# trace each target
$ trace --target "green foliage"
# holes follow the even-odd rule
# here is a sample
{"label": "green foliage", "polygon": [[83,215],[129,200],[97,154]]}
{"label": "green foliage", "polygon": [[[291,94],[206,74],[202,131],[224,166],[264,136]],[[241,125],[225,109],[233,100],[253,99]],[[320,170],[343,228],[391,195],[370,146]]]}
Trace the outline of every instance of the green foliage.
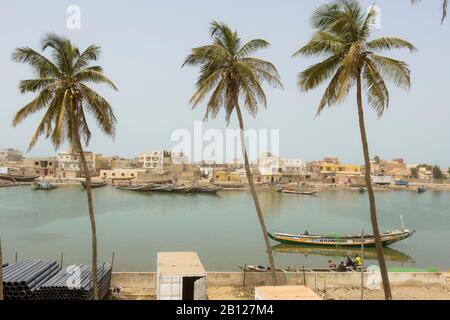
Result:
{"label": "green foliage", "polygon": [[355,84],[358,77],[362,76],[363,83],[370,106],[381,116],[389,104],[389,93],[385,80],[389,80],[399,87],[409,90],[410,84],[410,71],[406,63],[380,55],[379,52],[398,48],[405,48],[411,51],[417,50],[413,44],[396,37],[384,37],[376,39],[370,39],[376,14],[375,9],[366,14],[357,0],[339,0],[321,6],[315,11],[311,20],[312,26],[316,31],[307,44],[294,53],[293,57],[300,56],[309,57],[322,56],[326,59],[313,65],[298,74],[298,85],[302,91],[308,91],[316,88],[320,85],[329,80],[327,87],[318,108],[318,115],[327,106],[331,106],[342,102]]}
{"label": "green foliage", "polygon": [[267,61],[249,56],[259,50],[268,47],[269,43],[262,39],[251,40],[243,45],[237,33],[225,24],[215,21],[211,23],[210,33],[213,40],[211,44],[191,49],[191,54],[186,57],[183,65],[200,66],[201,70],[196,85],[196,91],[190,101],[195,109],[210,93],[205,116],[205,120],[210,116],[214,119],[221,109],[225,110],[226,121],[229,122],[231,114],[238,104],[238,98],[243,99],[245,109],[252,115],[256,115],[260,104],[266,107],[267,103],[266,96],[262,87],[264,81],[274,87],[282,87],[279,74],[274,65]]}
{"label": "green foliage", "polygon": [[418,167],[414,167],[412,168],[411,169],[411,175],[412,177],[417,179],[418,177]]}
{"label": "green foliage", "polygon": [[41,47],[43,54],[47,49],[51,51],[50,59],[28,47],[16,48],[12,54],[13,61],[20,63],[27,63],[33,68],[38,77],[36,79],[22,80],[19,85],[20,93],[37,93],[36,97],[17,112],[13,119],[13,127],[17,126],[30,115],[45,109],[44,115],[29,145],[29,149],[33,148],[39,137],[43,134],[52,141],[56,149],[67,139],[73,146],[80,136],[88,145],[91,135],[86,118],[87,113],[93,115],[103,132],[114,137],[116,120],[111,106],[104,98],[88,86],[89,83],[102,83],[117,91],[116,85],[104,75],[101,66],[91,66],[91,62],[96,61],[100,54],[100,47],[92,45],[82,52],[67,39],[53,34],[48,34],[43,38]]}
{"label": "green foliage", "polygon": [[445,177],[445,176],[442,171],[440,167],[436,165],[435,165],[432,170],[433,178],[436,179],[444,179]]}

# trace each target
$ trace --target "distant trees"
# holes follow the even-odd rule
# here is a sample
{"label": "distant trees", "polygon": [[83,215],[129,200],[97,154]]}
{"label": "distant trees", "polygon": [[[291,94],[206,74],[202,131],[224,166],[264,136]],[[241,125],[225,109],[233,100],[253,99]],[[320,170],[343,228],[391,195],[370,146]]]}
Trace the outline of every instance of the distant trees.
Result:
{"label": "distant trees", "polygon": [[436,179],[445,179],[445,176],[442,171],[440,167],[436,165],[435,165],[432,170],[433,178]]}
{"label": "distant trees", "polygon": [[[441,169],[438,165],[433,165],[422,163],[424,164],[420,164],[416,167],[415,168],[411,168],[411,176],[414,178],[419,178],[419,170],[420,168],[424,168],[428,171],[431,171],[432,173],[433,179],[445,179],[446,177],[442,170]],[[450,173],[450,167],[448,172]]]}

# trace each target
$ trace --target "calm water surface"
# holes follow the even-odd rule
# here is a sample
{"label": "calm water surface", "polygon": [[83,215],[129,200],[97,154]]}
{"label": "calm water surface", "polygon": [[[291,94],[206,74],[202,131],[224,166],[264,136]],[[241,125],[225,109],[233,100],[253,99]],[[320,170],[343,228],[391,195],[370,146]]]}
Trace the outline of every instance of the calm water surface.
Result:
{"label": "calm water surface", "polygon": [[[93,190],[97,221],[100,260],[111,261],[112,252],[115,252],[114,269],[122,271],[150,271],[156,269],[156,251],[197,251],[207,270],[236,270],[238,265],[251,264],[267,265],[263,242],[250,194],[246,192],[232,191],[221,192],[218,196],[198,195],[136,193],[107,187]],[[90,229],[85,194],[79,186],[61,188],[50,192],[32,190],[28,187],[0,188],[0,235],[3,245],[4,259],[13,263],[16,251],[19,258],[36,257],[59,259],[64,252],[64,264],[88,263],[90,258]],[[414,192],[397,191],[376,193],[380,226],[384,231],[401,227],[401,214],[407,227],[418,231],[411,239],[395,244],[385,251],[389,266],[420,267],[436,267],[443,270],[450,269],[450,192],[428,192],[420,195]],[[349,191],[327,191],[313,197],[266,192],[259,193],[268,229],[289,232],[302,232],[307,229],[311,233],[359,233],[361,229],[370,230],[370,224],[367,195]],[[280,266],[294,266],[325,267],[330,256],[338,262],[348,253],[355,255],[357,251],[344,252],[333,250],[310,249],[274,244],[276,263]],[[368,251],[368,260],[375,259],[374,251]]]}

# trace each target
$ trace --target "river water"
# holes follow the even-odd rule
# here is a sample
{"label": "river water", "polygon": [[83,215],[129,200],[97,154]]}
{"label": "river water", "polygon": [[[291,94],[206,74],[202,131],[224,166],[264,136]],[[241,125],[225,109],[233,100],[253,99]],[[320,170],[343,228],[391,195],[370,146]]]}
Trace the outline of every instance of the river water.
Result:
{"label": "river water", "polygon": [[[203,195],[140,193],[106,187],[93,190],[96,214],[99,246],[99,261],[110,262],[114,251],[114,269],[121,271],[156,271],[156,252],[161,251],[196,251],[208,271],[237,270],[239,265],[250,264],[267,265],[263,239],[250,194],[245,191],[222,191],[217,196]],[[16,253],[19,259],[37,257],[59,260],[63,252],[63,264],[90,263],[90,230],[85,193],[79,186],[69,186],[50,191],[32,191],[30,187],[26,187],[0,188],[0,236],[2,240],[4,261],[14,262]],[[450,192],[427,192],[422,194],[406,191],[376,192],[380,228],[385,231],[401,227],[401,214],[407,228],[417,230],[413,237],[393,245],[385,251],[388,267],[412,267],[417,268],[434,267],[447,271],[450,267]],[[268,229],[293,233],[298,232],[356,234],[363,230],[371,231],[367,195],[351,191],[325,191],[313,197],[260,191],[259,195]],[[339,263],[347,253],[354,256],[359,251],[328,250],[281,245],[273,242],[276,265],[282,266],[326,267],[330,258]],[[373,250],[368,249],[366,263],[373,263],[376,257]]]}

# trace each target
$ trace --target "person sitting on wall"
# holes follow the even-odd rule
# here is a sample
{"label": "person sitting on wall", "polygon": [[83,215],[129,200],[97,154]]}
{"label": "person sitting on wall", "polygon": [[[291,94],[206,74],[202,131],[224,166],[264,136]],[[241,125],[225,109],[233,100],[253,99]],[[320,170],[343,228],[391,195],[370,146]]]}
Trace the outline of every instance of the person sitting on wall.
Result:
{"label": "person sitting on wall", "polygon": [[342,260],[337,269],[338,272],[344,272],[348,271],[346,269],[346,267],[343,261]]}
{"label": "person sitting on wall", "polygon": [[356,255],[355,262],[357,268],[361,268],[362,266],[362,260],[360,256],[358,255]]}
{"label": "person sitting on wall", "polygon": [[328,268],[331,269],[336,269],[337,267],[335,262],[331,260],[329,260],[328,263]]}

